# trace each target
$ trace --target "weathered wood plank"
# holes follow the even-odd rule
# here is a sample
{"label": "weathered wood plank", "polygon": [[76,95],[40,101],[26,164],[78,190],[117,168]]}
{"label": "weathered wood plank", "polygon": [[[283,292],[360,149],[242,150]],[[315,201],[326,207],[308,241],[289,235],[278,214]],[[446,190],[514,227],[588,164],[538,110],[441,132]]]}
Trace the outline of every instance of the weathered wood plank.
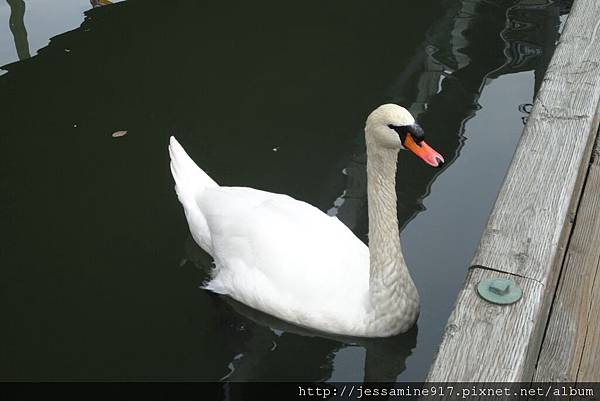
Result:
{"label": "weathered wood plank", "polygon": [[[592,301],[588,319],[588,328],[583,349],[583,355],[582,360],[577,377],[577,382],[600,382],[600,257],[596,261],[596,271],[593,277],[593,284],[591,297]],[[591,188],[596,194],[600,193],[600,171],[600,133],[599,131],[593,155],[594,163],[596,166],[594,186]],[[600,208],[600,200],[595,199],[596,203],[593,207]],[[593,242],[597,248],[600,248],[600,243],[597,239]],[[590,274],[589,280],[592,280],[592,276]]]}
{"label": "weathered wood plank", "polygon": [[[545,287],[537,281],[478,268],[469,270],[466,285],[459,294],[456,308],[450,318],[444,330],[442,343],[438,356],[429,373],[428,381],[514,381],[524,376],[522,358],[528,351],[530,337],[536,329],[536,320]],[[489,278],[512,278],[523,291],[523,298],[515,304],[506,306],[495,305],[485,301],[476,294],[476,286],[482,280]],[[513,340],[509,346],[507,339]],[[520,317],[515,320],[515,314]]]}
{"label": "weathered wood plank", "polygon": [[594,278],[594,284],[592,290],[592,303],[589,316],[588,325],[585,341],[583,348],[583,356],[577,378],[577,382],[600,382],[600,263],[597,262],[596,276]]}
{"label": "weathered wood plank", "polygon": [[[600,2],[593,0],[576,0],[542,86],[473,261],[472,266],[449,321],[437,356],[427,377],[428,381],[526,381],[532,379],[569,234],[575,210],[587,168],[598,123],[596,112],[600,97]],[[497,277],[508,274],[522,285],[525,297],[513,306],[492,306],[478,296],[474,287],[484,278]]]}
{"label": "weathered wood plank", "polygon": [[[541,351],[535,376],[535,381],[563,381],[574,382],[578,380],[578,375],[584,359],[592,361],[593,357],[588,352],[595,347],[599,354],[600,338],[596,338],[597,345],[593,341],[600,328],[600,320],[591,321],[593,301],[596,306],[600,300],[600,290],[597,288],[594,295],[594,278],[598,278],[600,255],[600,161],[597,160],[591,165],[576,218],[575,224],[565,258],[558,288],[553,304],[550,318]],[[584,375],[589,379],[595,375],[596,380],[600,380],[600,365],[596,365],[595,373],[588,370]]]}
{"label": "weathered wood plank", "polygon": [[561,40],[547,72],[510,168],[472,263],[535,279],[545,284],[549,277],[549,270],[556,256],[564,225],[575,189],[583,159],[588,160],[593,142],[591,130],[600,94],[600,2],[593,0],[576,0]]}

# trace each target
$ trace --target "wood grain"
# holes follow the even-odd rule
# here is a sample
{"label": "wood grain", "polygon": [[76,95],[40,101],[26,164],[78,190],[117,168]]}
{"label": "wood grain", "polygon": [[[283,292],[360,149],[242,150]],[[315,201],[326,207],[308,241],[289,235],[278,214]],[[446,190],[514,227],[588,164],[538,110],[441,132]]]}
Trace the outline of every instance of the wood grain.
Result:
{"label": "wood grain", "polygon": [[[458,298],[427,380],[436,382],[451,381],[527,381],[533,378],[549,311],[590,157],[598,122],[596,112],[600,99],[600,2],[596,0],[576,0],[552,60],[499,195],[475,255],[465,284]],[[524,299],[509,307],[492,306],[479,298],[474,289],[481,279],[509,275],[523,286]]]}
{"label": "wood grain", "polygon": [[[600,339],[598,335],[600,326],[600,282],[598,284],[600,265],[600,162],[597,158],[591,165],[562,270],[558,290],[554,301],[535,376],[535,381],[564,381],[577,382],[580,376],[589,381],[600,381],[600,359],[596,358],[600,351]],[[595,369],[590,369],[595,364]]]}
{"label": "wood grain", "polygon": [[600,264],[597,260],[596,268],[597,268],[592,289],[592,303],[589,314],[587,331],[583,351],[583,355],[577,378],[577,382],[600,382]]}
{"label": "wood grain", "polygon": [[549,271],[560,249],[557,244],[561,243],[566,220],[578,193],[576,184],[581,185],[581,179],[586,172],[579,168],[589,160],[597,125],[596,113],[600,92],[600,2],[592,0],[577,0],[558,48],[548,70],[531,114],[473,261],[473,265],[480,265],[534,279],[544,284],[550,279]]}
{"label": "wood grain", "polygon": [[[515,381],[524,375],[523,355],[528,354],[529,338],[536,329],[536,320],[545,287],[537,281],[478,268],[469,269],[466,285],[459,294],[457,304],[445,328],[438,356],[429,373],[427,380],[436,382],[440,381]],[[512,305],[502,306],[489,303],[476,295],[476,285],[482,280],[489,278],[512,278],[523,291],[523,299]]]}

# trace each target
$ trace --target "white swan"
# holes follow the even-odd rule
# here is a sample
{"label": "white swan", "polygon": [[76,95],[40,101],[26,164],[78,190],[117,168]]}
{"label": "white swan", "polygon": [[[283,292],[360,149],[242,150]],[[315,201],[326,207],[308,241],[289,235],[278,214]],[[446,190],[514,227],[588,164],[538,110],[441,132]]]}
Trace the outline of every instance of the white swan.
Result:
{"label": "white swan", "polygon": [[243,187],[221,187],[195,164],[175,138],[171,137],[169,150],[176,191],[185,213],[194,241],[214,258],[215,266],[212,278],[204,287],[218,294],[225,294],[244,304],[294,324],[332,334],[363,337],[385,337],[408,331],[417,319],[419,308],[419,296],[405,264],[400,244],[396,205],[396,164],[399,149],[409,149],[432,166],[442,165],[443,158],[423,141],[423,132],[409,112],[398,105],[388,104],[379,107],[367,117],[365,132],[367,149],[369,249],[339,220],[306,203],[284,195]]}

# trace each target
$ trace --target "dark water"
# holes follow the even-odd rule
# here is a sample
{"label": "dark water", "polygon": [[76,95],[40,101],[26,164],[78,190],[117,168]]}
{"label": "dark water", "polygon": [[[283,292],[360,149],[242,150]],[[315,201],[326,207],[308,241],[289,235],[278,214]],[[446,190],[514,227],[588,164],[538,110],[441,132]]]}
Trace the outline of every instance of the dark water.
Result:
{"label": "dark water", "polygon": [[[190,1],[133,0],[86,11],[83,23],[55,17],[72,5],[78,16],[83,2],[8,1],[0,6],[4,36],[0,53],[7,72],[0,76],[0,219],[0,317],[0,379],[11,379],[362,380],[423,380],[522,130],[523,123],[555,44],[569,2],[538,0],[437,0],[369,2],[350,1],[292,4],[209,5]],[[221,184],[248,186],[289,194],[336,215],[366,241],[367,224],[363,128],[367,113],[383,102],[396,102],[410,109],[428,133],[428,140],[448,161],[442,170],[432,169],[404,152],[399,163],[397,186],[404,253],[423,300],[418,326],[408,333],[387,340],[354,341],[305,334],[197,288],[206,277],[207,257],[192,242],[168,171],[167,138],[174,133],[203,168]],[[77,28],[52,38],[47,48],[42,36]],[[112,132],[127,129],[127,135],[113,139]]]}

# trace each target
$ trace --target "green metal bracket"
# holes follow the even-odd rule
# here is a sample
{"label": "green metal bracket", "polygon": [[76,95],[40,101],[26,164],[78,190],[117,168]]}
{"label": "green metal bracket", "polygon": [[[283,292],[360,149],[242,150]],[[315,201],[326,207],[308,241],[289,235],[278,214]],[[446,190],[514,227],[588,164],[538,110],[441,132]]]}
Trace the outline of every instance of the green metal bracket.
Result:
{"label": "green metal bracket", "polygon": [[478,285],[477,290],[479,295],[485,300],[495,304],[506,305],[516,303],[522,296],[522,291],[512,279],[496,278],[482,280]]}

